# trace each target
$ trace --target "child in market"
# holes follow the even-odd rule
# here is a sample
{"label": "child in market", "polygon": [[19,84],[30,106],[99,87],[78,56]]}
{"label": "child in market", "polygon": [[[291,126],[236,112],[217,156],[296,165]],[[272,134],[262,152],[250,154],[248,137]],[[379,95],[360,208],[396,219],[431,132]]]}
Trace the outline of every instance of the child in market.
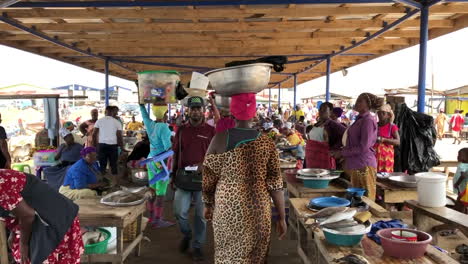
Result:
{"label": "child in market", "polygon": [[459,151],[458,156],[458,160],[459,164],[455,175],[453,179],[454,187],[454,192],[458,195],[456,209],[464,213],[468,212],[467,211],[468,205],[468,194],[466,189],[468,182],[468,148],[464,148]]}

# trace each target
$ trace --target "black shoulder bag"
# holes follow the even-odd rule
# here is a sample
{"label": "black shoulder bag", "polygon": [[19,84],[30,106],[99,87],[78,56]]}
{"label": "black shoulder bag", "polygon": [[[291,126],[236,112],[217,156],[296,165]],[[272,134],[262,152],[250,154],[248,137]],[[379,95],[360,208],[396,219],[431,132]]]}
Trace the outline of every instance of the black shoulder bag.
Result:
{"label": "black shoulder bag", "polygon": [[186,171],[184,166],[182,167],[181,155],[182,145],[181,137],[182,133],[182,128],[181,126],[178,141],[179,144],[178,149],[178,168],[176,172],[176,176],[174,182],[176,187],[188,191],[202,191],[202,173],[195,171]]}

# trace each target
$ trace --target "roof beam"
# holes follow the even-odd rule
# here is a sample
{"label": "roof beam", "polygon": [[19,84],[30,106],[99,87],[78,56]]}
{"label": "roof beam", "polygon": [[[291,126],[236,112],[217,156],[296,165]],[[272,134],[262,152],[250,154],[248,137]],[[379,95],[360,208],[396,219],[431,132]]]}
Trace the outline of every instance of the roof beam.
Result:
{"label": "roof beam", "polygon": [[200,6],[242,6],[246,4],[251,5],[267,5],[290,4],[340,4],[355,3],[353,4],[362,3],[366,4],[375,3],[391,3],[393,0],[255,0],[247,1],[241,0],[219,1],[146,1],[137,0],[133,1],[63,1],[25,2],[17,3],[11,6],[15,8],[73,8],[88,7],[102,8],[111,7],[115,8],[132,7],[155,7]]}
{"label": "roof beam", "polygon": [[[102,56],[91,53],[91,51],[87,50],[83,50],[75,47],[75,46],[62,42],[56,38],[51,37],[39,31],[38,31],[34,28],[30,28],[20,23],[13,19],[9,18],[4,14],[3,13],[0,17],[0,21],[8,25],[29,33],[35,36],[50,42],[63,48],[82,54],[103,59],[105,60],[106,58]],[[120,64],[116,64],[116,65],[129,71],[134,71]]]}
{"label": "roof beam", "polygon": [[[328,23],[324,21],[298,21],[276,22],[240,22],[230,23],[226,22],[196,23],[154,23],[150,24],[146,23],[76,23],[54,24],[34,24],[37,29],[43,31],[84,32],[122,32],[126,31],[137,32],[165,33],[171,31],[185,32],[194,31],[220,31],[230,27],[234,27],[242,32],[265,30],[293,31],[300,32],[308,31],[313,32],[318,28],[325,29],[343,29],[376,28],[381,28],[384,23],[390,24],[396,20],[382,21],[384,20],[365,20],[338,20]],[[449,20],[431,20],[431,27],[453,27],[453,22]],[[410,27],[419,27],[419,19],[405,21],[399,28]],[[0,25],[0,30],[7,31],[11,28],[7,25]],[[33,25],[30,23],[23,23],[26,25]]]}
{"label": "roof beam", "polygon": [[394,2],[403,4],[409,6],[413,8],[421,9],[422,8],[422,4],[419,2],[417,2],[413,0],[393,0]]}
{"label": "roof beam", "polygon": [[0,8],[6,8],[19,2],[21,0],[4,0],[0,1]]}

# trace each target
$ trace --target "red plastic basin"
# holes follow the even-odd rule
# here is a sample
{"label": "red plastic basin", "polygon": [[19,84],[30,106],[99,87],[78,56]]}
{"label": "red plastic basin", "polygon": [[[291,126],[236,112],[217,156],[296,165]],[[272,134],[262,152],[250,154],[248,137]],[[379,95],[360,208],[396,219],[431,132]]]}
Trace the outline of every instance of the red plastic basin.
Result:
{"label": "red plastic basin", "polygon": [[[387,229],[383,229],[377,232],[377,235],[380,237],[382,246],[386,255],[398,258],[402,258],[406,259],[422,257],[425,253],[427,247],[432,240],[432,236],[431,235],[421,231],[411,229],[397,228],[389,228]],[[417,242],[409,242],[392,239],[392,231],[397,231],[399,230],[408,231],[417,234]]]}
{"label": "red plastic basin", "polygon": [[297,170],[295,169],[289,169],[284,171],[286,175],[287,181],[287,182],[296,183],[300,183],[303,181],[301,180],[296,178],[297,172]]}

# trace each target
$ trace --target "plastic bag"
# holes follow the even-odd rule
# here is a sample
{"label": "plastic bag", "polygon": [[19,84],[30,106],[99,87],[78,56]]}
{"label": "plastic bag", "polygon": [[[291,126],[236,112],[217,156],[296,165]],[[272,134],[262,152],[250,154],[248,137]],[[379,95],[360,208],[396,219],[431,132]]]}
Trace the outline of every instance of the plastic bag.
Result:
{"label": "plastic bag", "polygon": [[430,170],[431,168],[440,164],[440,158],[434,149],[437,138],[433,117],[425,114],[413,111],[404,104],[400,104],[397,109],[397,117],[395,121],[396,125],[399,127],[400,139],[399,155],[395,157],[395,171],[406,171],[411,174],[419,172],[425,172]]}

